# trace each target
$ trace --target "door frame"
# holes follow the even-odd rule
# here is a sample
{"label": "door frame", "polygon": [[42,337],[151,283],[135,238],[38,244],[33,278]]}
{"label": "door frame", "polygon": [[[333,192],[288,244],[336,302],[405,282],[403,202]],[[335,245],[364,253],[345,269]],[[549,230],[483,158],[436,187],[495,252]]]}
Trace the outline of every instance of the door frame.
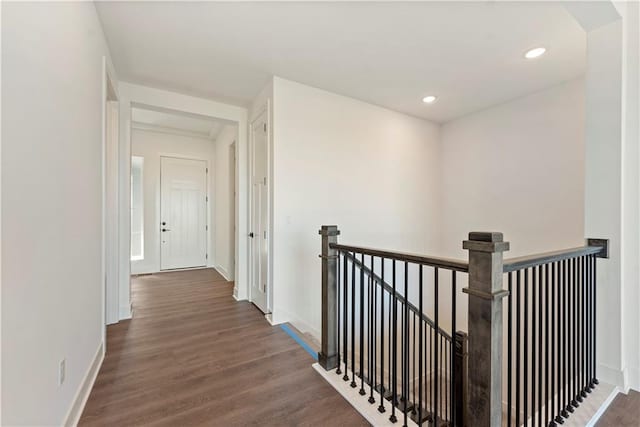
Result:
{"label": "door frame", "polygon": [[[236,153],[236,180],[237,190],[235,251],[236,256],[233,297],[237,300],[247,300],[249,291],[248,268],[249,239],[248,234],[248,119],[249,112],[247,108],[159,89],[123,82],[119,82],[120,100],[120,117],[121,121],[120,134],[120,183],[121,252],[130,251],[130,228],[127,222],[130,218],[130,183],[131,129],[132,125],[131,108],[136,107],[166,112],[173,112],[217,119],[237,126]],[[130,264],[126,258],[122,261],[120,274],[122,287],[120,291],[121,318],[131,318],[130,281]]]}
{"label": "door frame", "polygon": [[[103,55],[102,117],[102,242],[101,277],[102,336],[103,348],[106,352],[106,328],[108,324],[116,323],[120,320],[119,305],[119,282],[120,244],[119,240],[120,232],[119,214],[120,210],[119,195],[119,181],[120,117],[118,85],[107,59]],[[107,181],[111,181],[113,194],[108,193]],[[108,205],[109,195],[113,196],[113,205]]]}
{"label": "door frame", "polygon": [[165,157],[186,160],[205,161],[206,173],[206,188],[205,193],[207,198],[206,207],[206,247],[207,253],[206,262],[204,267],[192,267],[162,270],[162,249],[160,225],[156,224],[156,232],[158,236],[158,272],[163,272],[198,269],[207,268],[212,266],[212,251],[213,243],[211,237],[212,224],[211,223],[213,195],[211,193],[212,186],[210,180],[213,174],[210,168],[210,159],[199,156],[188,155],[176,153],[164,152],[160,152],[158,155],[159,168],[158,173],[158,183],[156,191],[157,196],[156,213],[157,218],[161,220],[162,212],[162,158]]}
{"label": "door frame", "polygon": [[229,274],[231,275],[231,279],[235,281],[236,253],[236,235],[238,227],[237,228],[236,219],[237,215],[236,213],[238,197],[236,173],[237,157],[237,137],[229,146],[228,161],[230,172],[228,176],[231,181],[230,189],[233,195],[231,199],[230,208],[230,218],[232,218],[233,224],[233,229],[232,236],[229,243],[230,245],[230,254],[231,262]]}
{"label": "door frame", "polygon": [[[249,179],[248,215],[249,231],[253,231],[253,212],[254,208],[253,203],[254,198],[253,183],[254,147],[254,125],[264,117],[266,125],[266,147],[267,183],[266,187],[267,199],[267,219],[266,223],[267,243],[267,257],[266,310],[267,315],[273,312],[272,259],[272,239],[273,235],[272,230],[272,185],[271,132],[270,110],[268,105],[256,113],[249,125],[248,167]],[[253,301],[252,288],[253,268],[254,264],[253,241],[251,241],[249,247],[248,293],[249,301]]]}

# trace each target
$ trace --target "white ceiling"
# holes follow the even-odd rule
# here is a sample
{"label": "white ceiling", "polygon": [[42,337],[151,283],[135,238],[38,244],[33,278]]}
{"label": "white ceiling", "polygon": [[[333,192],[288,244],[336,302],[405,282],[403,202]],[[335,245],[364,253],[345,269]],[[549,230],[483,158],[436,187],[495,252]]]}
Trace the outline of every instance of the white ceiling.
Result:
{"label": "white ceiling", "polygon": [[[96,2],[119,77],[126,81],[217,99],[247,106],[273,75],[279,76],[417,116],[441,122],[575,78],[584,73],[586,44],[584,31],[559,2],[507,3],[479,2],[380,3],[376,2],[331,3],[161,2]],[[523,52],[539,44],[548,47],[548,54],[536,60],[523,60]],[[434,105],[424,105],[420,100],[427,94],[440,96]]]}
{"label": "white ceiling", "polygon": [[167,131],[176,131],[193,136],[209,139],[215,139],[223,128],[224,123],[218,120],[184,114],[158,111],[134,107],[131,111],[132,122],[136,125],[142,125]]}

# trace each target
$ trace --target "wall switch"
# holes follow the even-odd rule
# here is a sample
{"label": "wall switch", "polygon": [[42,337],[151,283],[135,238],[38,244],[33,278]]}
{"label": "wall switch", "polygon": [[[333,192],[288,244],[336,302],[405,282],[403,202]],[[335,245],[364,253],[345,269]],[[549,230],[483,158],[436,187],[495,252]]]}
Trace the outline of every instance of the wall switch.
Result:
{"label": "wall switch", "polygon": [[64,383],[66,374],[66,359],[62,359],[59,364],[58,381],[58,385],[60,386]]}

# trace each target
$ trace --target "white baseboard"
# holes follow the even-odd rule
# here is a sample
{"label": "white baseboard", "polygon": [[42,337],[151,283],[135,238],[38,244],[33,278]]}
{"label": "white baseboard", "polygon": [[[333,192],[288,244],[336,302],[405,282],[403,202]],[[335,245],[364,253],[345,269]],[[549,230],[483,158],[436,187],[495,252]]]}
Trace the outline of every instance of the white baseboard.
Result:
{"label": "white baseboard", "polygon": [[[389,421],[389,417],[390,409],[389,402],[385,402],[388,411],[384,413],[378,413],[378,401],[374,404],[369,404],[366,396],[361,396],[358,392],[358,388],[351,388],[348,382],[343,381],[341,376],[337,375],[335,369],[330,371],[325,371],[318,363],[314,363],[312,366],[334,389],[340,393],[346,401],[350,404],[373,426],[397,426],[401,425],[402,416],[400,416],[401,412],[398,412],[398,422],[394,424]],[[406,426],[411,427],[418,425],[408,417]],[[348,371],[349,376],[353,375],[352,371]],[[379,399],[378,395],[375,399]]]}
{"label": "white baseboard", "polygon": [[300,318],[287,312],[285,314],[281,309],[279,312],[280,316],[273,316],[280,320],[273,323],[275,324],[286,323],[290,323],[297,329],[301,332],[310,334],[313,338],[319,341],[321,340],[321,331],[313,327],[308,323]]}
{"label": "white baseboard", "polygon": [[640,369],[633,367],[628,367],[625,371],[625,386],[624,390],[627,394],[630,388],[634,390],[640,391]]}
{"label": "white baseboard", "polygon": [[606,399],[598,409],[595,414],[594,414],[586,425],[586,427],[594,427],[599,419],[604,413],[620,391],[620,387],[614,387],[614,388]]}
{"label": "white baseboard", "polygon": [[225,279],[227,281],[231,281],[230,276],[227,270],[223,267],[219,265],[214,265],[213,268],[219,272]]}
{"label": "white baseboard", "polygon": [[87,371],[75,396],[72,404],[64,420],[63,426],[77,426],[91,391],[101,367],[104,359],[104,344],[102,341],[99,346],[92,362]]}
{"label": "white baseboard", "polygon": [[124,320],[131,319],[133,311],[132,307],[132,303],[131,303],[127,306],[121,306],[119,312],[119,320]]}
{"label": "white baseboard", "polygon": [[624,388],[624,383],[625,377],[623,371],[603,364],[598,364],[596,372],[597,376],[599,380],[604,382],[618,387],[622,389]]}

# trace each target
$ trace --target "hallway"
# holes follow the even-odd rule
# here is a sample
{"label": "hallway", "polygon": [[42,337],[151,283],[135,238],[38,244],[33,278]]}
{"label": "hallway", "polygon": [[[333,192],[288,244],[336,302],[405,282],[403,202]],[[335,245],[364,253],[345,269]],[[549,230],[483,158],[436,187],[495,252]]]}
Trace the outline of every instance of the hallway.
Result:
{"label": "hallway", "polygon": [[309,354],[280,328],[270,326],[259,311],[249,302],[235,302],[232,296],[233,283],[227,281],[212,268],[140,276],[132,280],[132,298],[134,306],[134,319],[108,327],[107,354],[81,418],[80,425],[292,425],[367,425],[363,418],[310,367],[313,361]]}

